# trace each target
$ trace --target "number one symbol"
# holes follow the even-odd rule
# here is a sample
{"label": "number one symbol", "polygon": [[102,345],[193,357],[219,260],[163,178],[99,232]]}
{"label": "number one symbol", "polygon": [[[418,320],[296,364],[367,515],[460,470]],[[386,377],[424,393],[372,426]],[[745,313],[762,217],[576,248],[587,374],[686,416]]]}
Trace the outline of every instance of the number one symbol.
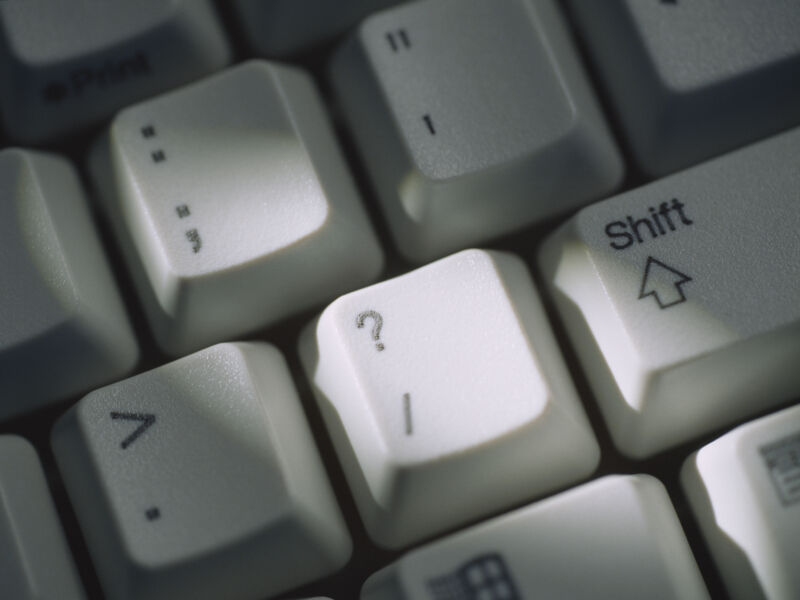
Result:
{"label": "number one symbol", "polygon": [[155,423],[156,418],[154,414],[144,413],[110,412],[111,420],[118,420],[137,421],[141,424],[120,443],[121,448],[126,449],[151,426]]}

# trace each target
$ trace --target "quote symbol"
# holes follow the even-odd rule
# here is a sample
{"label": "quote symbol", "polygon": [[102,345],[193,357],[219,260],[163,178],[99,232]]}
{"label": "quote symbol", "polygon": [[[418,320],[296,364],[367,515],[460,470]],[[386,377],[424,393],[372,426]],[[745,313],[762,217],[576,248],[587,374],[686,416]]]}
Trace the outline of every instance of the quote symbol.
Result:
{"label": "quote symbol", "polygon": [[377,312],[372,310],[368,310],[357,314],[356,323],[357,328],[364,328],[366,319],[372,319],[374,323],[371,332],[372,339],[376,342],[375,346],[378,351],[383,351],[385,348],[384,344],[380,341],[380,334],[383,324],[383,317]]}

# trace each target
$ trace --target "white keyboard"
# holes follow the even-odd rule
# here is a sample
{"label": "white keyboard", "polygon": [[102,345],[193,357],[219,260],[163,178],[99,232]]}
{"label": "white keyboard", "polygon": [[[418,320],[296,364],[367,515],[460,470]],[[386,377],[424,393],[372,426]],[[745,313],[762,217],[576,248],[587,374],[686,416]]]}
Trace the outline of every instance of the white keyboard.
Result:
{"label": "white keyboard", "polygon": [[266,600],[799,599],[800,585],[800,6],[797,0],[432,0],[231,0],[75,0],[0,0],[0,600]]}

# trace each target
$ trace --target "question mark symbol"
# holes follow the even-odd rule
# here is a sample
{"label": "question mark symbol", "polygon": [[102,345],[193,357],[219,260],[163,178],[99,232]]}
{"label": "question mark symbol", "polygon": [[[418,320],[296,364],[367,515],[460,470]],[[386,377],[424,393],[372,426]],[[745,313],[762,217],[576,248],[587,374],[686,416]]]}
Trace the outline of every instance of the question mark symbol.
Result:
{"label": "question mark symbol", "polygon": [[378,351],[383,351],[385,348],[384,344],[380,342],[380,333],[383,323],[383,317],[377,312],[372,310],[368,310],[357,314],[356,323],[357,328],[363,328],[366,320],[367,319],[372,318],[374,322],[371,333],[372,337],[376,342],[375,346]]}

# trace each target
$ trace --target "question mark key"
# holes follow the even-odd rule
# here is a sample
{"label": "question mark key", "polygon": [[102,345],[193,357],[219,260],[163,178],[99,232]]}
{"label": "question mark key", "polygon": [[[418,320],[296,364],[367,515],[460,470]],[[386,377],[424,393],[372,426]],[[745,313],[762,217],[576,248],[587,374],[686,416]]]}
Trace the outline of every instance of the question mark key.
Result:
{"label": "question mark key", "polygon": [[596,468],[600,451],[572,384],[525,264],[516,256],[495,251],[466,250],[408,273],[337,298],[300,336],[301,359],[370,536],[380,545],[395,549],[585,478]]}

